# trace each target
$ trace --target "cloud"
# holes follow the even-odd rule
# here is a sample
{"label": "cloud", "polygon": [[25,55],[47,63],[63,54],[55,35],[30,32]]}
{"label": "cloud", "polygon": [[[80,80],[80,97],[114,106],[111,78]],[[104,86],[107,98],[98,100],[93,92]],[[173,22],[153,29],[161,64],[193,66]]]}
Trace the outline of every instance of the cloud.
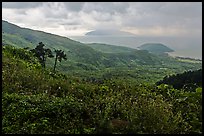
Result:
{"label": "cloud", "polygon": [[162,2],[158,3],[154,2],[152,3],[147,2],[143,3],[140,3],[130,6],[128,10],[129,12],[123,21],[124,25],[133,26],[148,26],[146,27],[153,26],[164,26],[164,27],[172,25],[182,25],[182,26],[186,24],[186,21],[190,21],[190,19],[195,20],[201,24],[201,20],[200,22],[202,16],[201,12],[202,8],[201,9],[201,4],[197,3],[175,3],[169,2],[171,3],[166,2]]}
{"label": "cloud", "polygon": [[165,35],[190,36],[199,36],[202,32],[202,3],[200,2],[133,2],[2,2],[2,18],[8,21],[25,26],[44,30],[51,30],[55,33],[54,29],[60,29],[65,34],[67,30],[74,31],[78,31],[77,34],[92,30],[97,29],[104,29],[110,28],[126,30],[133,33],[143,35],[154,35],[160,36]]}
{"label": "cloud", "polygon": [[111,14],[119,13],[123,13],[127,12],[126,10],[129,6],[130,5],[126,2],[89,2],[85,3],[82,9],[82,11],[89,13],[93,11],[101,12],[103,13],[107,13],[107,12]]}
{"label": "cloud", "polygon": [[37,7],[43,4],[42,2],[2,2],[2,8],[18,9],[33,8]]}
{"label": "cloud", "polygon": [[202,10],[201,3],[183,3],[161,2],[159,3],[140,3],[130,6],[128,10],[130,13],[126,15],[122,21],[122,25],[127,27],[133,31],[135,28],[135,33],[142,32],[140,33],[147,34],[151,34],[170,35],[181,36],[181,35],[185,36],[189,35],[193,36],[194,34],[197,36],[201,33],[202,23]]}
{"label": "cloud", "polygon": [[76,12],[80,11],[83,7],[85,3],[86,2],[65,2],[63,3],[65,7],[67,10]]}

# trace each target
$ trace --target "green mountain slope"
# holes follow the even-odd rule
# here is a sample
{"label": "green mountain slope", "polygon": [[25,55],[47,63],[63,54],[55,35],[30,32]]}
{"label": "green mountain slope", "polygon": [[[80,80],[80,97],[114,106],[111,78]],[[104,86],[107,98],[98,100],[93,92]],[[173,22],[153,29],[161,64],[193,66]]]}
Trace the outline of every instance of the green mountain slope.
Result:
{"label": "green mountain slope", "polygon": [[198,69],[200,70],[192,71],[188,71],[180,74],[169,76],[164,77],[164,79],[156,83],[157,85],[164,84],[172,85],[174,88],[179,89],[185,88],[185,89],[187,88],[189,90],[193,88],[202,87],[202,69]]}
{"label": "green mountain slope", "polygon": [[[49,48],[53,51],[55,49],[59,49],[64,50],[67,55],[67,61],[63,61],[57,64],[56,71],[61,71],[67,74],[90,79],[95,81],[102,80],[109,78],[119,78],[137,82],[141,82],[145,81],[150,83],[155,82],[162,79],[166,75],[180,73],[190,69],[194,70],[198,69],[202,67],[201,63],[182,62],[178,60],[171,57],[165,56],[160,56],[152,54],[147,51],[143,50],[138,50],[125,47],[120,47],[111,45],[101,44],[85,44],[72,40],[68,38],[55,35],[39,31],[19,27],[6,21],[2,21],[2,45],[12,45],[16,47],[28,47],[31,49],[35,48],[39,42],[43,42],[47,48]],[[46,67],[53,68],[54,63],[53,59],[48,58],[46,63]]]}
{"label": "green mountain slope", "polygon": [[92,48],[98,51],[106,53],[116,53],[129,52],[136,51],[136,49],[125,47],[121,46],[111,45],[99,43],[93,43],[89,44],[85,44]]}
{"label": "green mountain slope", "polygon": [[[2,21],[2,34],[3,44],[6,45],[6,44],[11,45],[18,47],[27,47],[34,48],[39,42],[43,42],[46,46],[47,47],[53,49],[59,49],[64,50],[67,55],[69,59],[67,63],[62,62],[62,66],[64,70],[67,69],[92,69],[90,70],[101,68],[109,67],[110,63],[114,66],[122,66],[126,65],[129,61],[136,60],[134,64],[137,64],[137,61],[141,63],[152,64],[156,62],[150,62],[150,60],[145,58],[139,57],[138,58],[139,54],[143,54],[143,56],[149,56],[149,58],[153,57],[155,58],[156,57],[152,55],[147,52],[140,51],[136,51],[133,49],[122,47],[118,48],[117,51],[113,51],[113,46],[106,45],[102,48],[108,50],[107,46],[111,47],[112,51],[110,51],[116,53],[124,51],[128,54],[121,54],[123,55],[115,54],[108,54],[101,52],[90,47],[85,44],[63,37],[43,32],[39,31],[37,31],[25,28],[21,28],[15,25],[9,23],[5,21]],[[125,55],[128,62],[124,62],[123,56],[124,57]],[[128,56],[132,56],[130,58],[126,57]],[[51,63],[53,62],[49,61],[47,61]]]}
{"label": "green mountain slope", "polygon": [[[77,62],[91,63],[90,60],[92,58],[97,54],[98,56],[102,55],[91,48],[89,47],[88,47],[81,43],[70,39],[68,38],[55,35],[39,31],[37,31],[25,28],[21,28],[17,26],[4,21],[2,21],[2,33],[3,44],[9,44],[20,47],[29,47],[34,48],[39,42],[43,42],[48,48],[55,49],[53,48],[64,50],[68,56],[69,57],[74,61]],[[72,53],[68,53],[69,50]],[[96,56],[95,59],[97,59]]]}

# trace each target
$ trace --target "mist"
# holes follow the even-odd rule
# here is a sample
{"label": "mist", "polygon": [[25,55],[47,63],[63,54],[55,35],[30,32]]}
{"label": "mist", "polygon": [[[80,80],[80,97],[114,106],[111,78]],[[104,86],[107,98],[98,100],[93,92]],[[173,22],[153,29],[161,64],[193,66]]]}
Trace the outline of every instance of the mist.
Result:
{"label": "mist", "polygon": [[191,57],[191,58],[202,59],[202,39],[198,37],[157,37],[139,36],[135,37],[121,36],[70,36],[71,39],[79,41],[83,43],[104,43],[113,45],[129,47],[133,48],[138,49],[139,46],[146,43],[161,43],[176,51],[171,53],[172,56]]}

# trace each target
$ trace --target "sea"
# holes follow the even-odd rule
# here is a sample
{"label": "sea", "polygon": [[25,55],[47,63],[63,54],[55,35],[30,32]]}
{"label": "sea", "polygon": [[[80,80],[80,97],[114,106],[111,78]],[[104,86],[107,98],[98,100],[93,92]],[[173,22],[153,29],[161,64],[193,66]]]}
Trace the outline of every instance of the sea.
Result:
{"label": "sea", "polygon": [[158,37],[136,36],[138,37],[130,36],[69,36],[69,38],[83,43],[102,43],[120,46],[128,47],[136,49],[143,44],[148,43],[161,43],[174,50],[174,52],[169,53],[169,55],[174,56],[186,57],[198,59],[202,60],[202,38],[182,37]]}

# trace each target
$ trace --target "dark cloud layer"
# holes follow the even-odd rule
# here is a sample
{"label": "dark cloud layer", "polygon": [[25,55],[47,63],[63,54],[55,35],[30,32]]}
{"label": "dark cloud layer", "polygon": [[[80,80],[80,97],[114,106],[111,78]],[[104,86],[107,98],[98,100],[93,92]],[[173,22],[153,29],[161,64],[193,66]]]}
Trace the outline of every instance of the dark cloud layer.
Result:
{"label": "dark cloud layer", "polygon": [[2,2],[2,8],[6,8],[17,9],[32,8],[34,8],[42,5],[42,2]]}

